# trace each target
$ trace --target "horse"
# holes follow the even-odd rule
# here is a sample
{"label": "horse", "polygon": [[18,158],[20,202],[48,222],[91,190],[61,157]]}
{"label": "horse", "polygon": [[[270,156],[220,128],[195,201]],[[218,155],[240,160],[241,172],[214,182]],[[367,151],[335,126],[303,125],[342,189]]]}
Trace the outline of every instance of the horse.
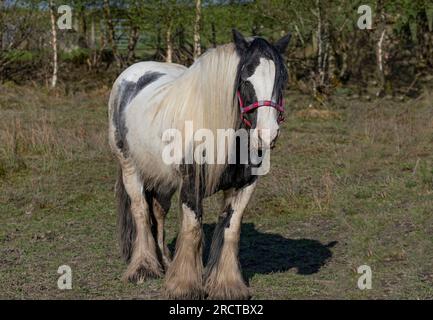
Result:
{"label": "horse", "polygon": [[[221,129],[255,131],[256,135],[249,136],[246,143],[257,151],[271,150],[279,134],[279,125],[282,118],[282,97],[288,76],[283,57],[290,40],[289,33],[273,44],[260,37],[245,37],[238,31],[233,29],[233,42],[209,49],[188,68],[177,64],[146,61],[131,65],[118,76],[113,85],[108,104],[109,126],[109,145],[119,164],[118,177],[116,183],[117,205],[121,253],[128,266],[122,278],[126,281],[140,283],[149,278],[165,276],[164,291],[168,299],[250,299],[250,291],[243,278],[238,257],[242,216],[257,184],[258,175],[253,174],[253,169],[261,166],[250,161],[230,163],[186,163],[184,156],[179,163],[166,163],[161,156],[167,143],[163,138],[166,131],[174,128],[186,135],[186,121],[192,121],[195,130],[204,129],[214,133]],[[207,265],[203,265],[203,199],[220,191],[224,194],[223,208],[213,235]],[[164,222],[171,205],[171,199],[177,190],[179,194],[180,227],[173,258],[165,241]],[[190,138],[185,141],[186,148],[195,148],[197,144]],[[232,149],[239,156],[239,143],[234,143]],[[205,148],[204,153],[212,151]]]}

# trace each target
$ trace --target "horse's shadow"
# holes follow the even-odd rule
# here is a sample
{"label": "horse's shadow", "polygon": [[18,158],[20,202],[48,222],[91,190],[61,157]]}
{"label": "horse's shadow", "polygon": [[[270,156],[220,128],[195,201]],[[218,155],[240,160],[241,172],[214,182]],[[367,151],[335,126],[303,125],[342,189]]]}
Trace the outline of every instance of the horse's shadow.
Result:
{"label": "horse's shadow", "polygon": [[[336,240],[327,244],[323,244],[316,240],[308,239],[288,239],[278,234],[260,232],[255,227],[253,223],[245,223],[242,225],[240,247],[240,261],[243,273],[248,282],[255,274],[265,274],[288,271],[290,269],[295,268],[298,274],[307,275],[317,273],[320,269],[332,256],[331,248],[337,243]],[[204,230],[205,238],[204,261],[207,261],[213,232],[216,224],[204,224]],[[169,246],[173,250],[175,243],[175,238]]]}

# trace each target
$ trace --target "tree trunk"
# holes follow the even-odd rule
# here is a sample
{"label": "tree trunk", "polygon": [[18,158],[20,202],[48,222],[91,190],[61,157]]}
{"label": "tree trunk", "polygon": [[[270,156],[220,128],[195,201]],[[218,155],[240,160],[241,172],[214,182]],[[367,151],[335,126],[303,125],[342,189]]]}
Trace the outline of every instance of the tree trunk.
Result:
{"label": "tree trunk", "polygon": [[128,43],[128,47],[127,60],[128,62],[132,62],[133,59],[135,54],[135,50],[137,43],[139,39],[139,30],[138,26],[131,26],[131,28]]}
{"label": "tree trunk", "polygon": [[384,52],[383,43],[385,36],[385,29],[384,29],[381,34],[381,35],[377,44],[377,66],[380,85],[380,87],[379,91],[377,95],[379,96],[385,89],[385,82],[386,82],[384,70]]}
{"label": "tree trunk", "polygon": [[168,63],[172,63],[173,50],[172,35],[172,25],[171,20],[170,23],[168,25],[166,32],[166,62]]}
{"label": "tree trunk", "polygon": [[104,0],[104,13],[107,27],[108,35],[108,39],[113,55],[115,59],[117,68],[121,69],[123,64],[122,59],[118,52],[115,36],[115,32],[114,25],[112,19],[110,10],[109,1],[108,0]]}
{"label": "tree trunk", "polygon": [[[89,70],[91,70],[99,68],[101,64],[102,60],[103,50],[104,50],[106,45],[105,34],[104,30],[101,23],[99,25],[99,43],[97,43],[96,34],[96,27],[94,22],[94,18],[92,18],[92,35],[93,33],[92,42],[93,44],[91,52],[89,57],[87,60],[87,62]],[[107,67],[108,69],[109,64],[108,62]]]}
{"label": "tree trunk", "polygon": [[195,61],[201,54],[200,32],[201,28],[201,0],[195,0],[196,9],[195,11],[195,15],[194,36],[194,50],[193,57]]}
{"label": "tree trunk", "polygon": [[51,84],[52,89],[56,86],[57,80],[58,66],[57,45],[57,35],[56,26],[55,11],[54,5],[52,0],[49,3],[50,10],[51,30],[51,36],[52,40],[51,41],[53,52],[53,70]]}
{"label": "tree trunk", "polygon": [[377,5],[378,15],[378,31],[381,32],[377,34],[376,53],[377,72],[379,83],[379,89],[376,96],[380,96],[384,94],[386,90],[385,59],[385,43],[384,45],[386,34],[386,19],[384,9],[384,5],[382,0],[379,0]]}
{"label": "tree trunk", "polygon": [[316,0],[317,14],[317,44],[318,52],[317,59],[319,79],[319,86],[324,86],[326,77],[326,72],[327,44],[325,38],[325,28],[323,18],[322,5],[321,0]]}

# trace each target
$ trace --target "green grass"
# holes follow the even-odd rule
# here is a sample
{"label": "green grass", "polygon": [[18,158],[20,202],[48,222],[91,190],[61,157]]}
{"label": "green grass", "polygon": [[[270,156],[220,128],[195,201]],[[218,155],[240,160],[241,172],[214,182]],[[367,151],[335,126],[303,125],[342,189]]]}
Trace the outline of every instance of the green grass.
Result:
{"label": "green grass", "polygon": [[[432,96],[427,94],[416,100],[397,102],[390,100],[376,100],[369,102],[350,100],[341,95],[328,102],[328,109],[313,113],[314,101],[292,92],[287,98],[290,113],[282,128],[282,134],[271,156],[271,173],[260,180],[258,188],[245,213],[241,244],[241,263],[255,299],[331,299],[433,298],[433,120]],[[108,90],[102,90],[68,95],[39,89],[14,86],[1,89],[0,154],[0,298],[89,298],[93,299],[114,298],[161,298],[162,279],[151,280],[140,285],[124,284],[120,279],[125,266],[120,257],[117,241],[114,187],[116,164],[107,147],[106,105]],[[208,241],[216,220],[219,194],[205,202],[205,230]],[[357,267],[363,264],[370,265],[373,273],[373,289],[361,291],[357,287]],[[68,264],[73,271],[73,290],[57,290],[58,266]],[[169,243],[173,247],[177,229],[177,204],[173,202],[167,225]]]}

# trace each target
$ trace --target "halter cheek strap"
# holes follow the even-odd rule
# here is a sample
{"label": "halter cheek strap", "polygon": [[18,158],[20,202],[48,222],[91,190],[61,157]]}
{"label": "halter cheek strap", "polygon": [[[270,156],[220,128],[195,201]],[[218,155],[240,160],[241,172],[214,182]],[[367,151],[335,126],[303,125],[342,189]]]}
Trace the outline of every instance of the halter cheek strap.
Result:
{"label": "halter cheek strap", "polygon": [[252,127],[252,126],[251,122],[247,119],[245,118],[245,114],[255,109],[257,109],[261,107],[273,107],[279,112],[277,121],[280,123],[285,120],[284,119],[283,115],[284,111],[284,102],[282,97],[279,102],[277,102],[270,100],[265,100],[257,101],[247,106],[244,106],[244,102],[243,101],[239,90],[238,89],[237,94],[240,110],[240,117],[244,124],[248,127]]}

